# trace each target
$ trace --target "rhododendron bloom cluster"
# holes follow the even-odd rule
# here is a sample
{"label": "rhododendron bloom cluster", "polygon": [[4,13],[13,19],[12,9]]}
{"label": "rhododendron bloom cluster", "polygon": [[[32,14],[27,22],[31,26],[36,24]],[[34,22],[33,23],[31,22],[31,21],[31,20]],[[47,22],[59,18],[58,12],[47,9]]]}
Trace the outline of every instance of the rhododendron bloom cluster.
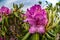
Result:
{"label": "rhododendron bloom cluster", "polygon": [[0,23],[2,21],[2,17],[3,15],[7,15],[11,13],[11,10],[8,8],[4,6],[3,5],[0,9]]}
{"label": "rhododendron bloom cluster", "polygon": [[28,8],[27,11],[25,15],[26,15],[26,20],[25,18],[24,22],[28,22],[30,25],[30,27],[29,32],[32,33],[36,33],[37,32],[41,34],[45,33],[45,27],[48,21],[47,16],[47,14],[45,10],[40,7],[42,6],[38,5],[36,5],[32,6],[29,10]]}
{"label": "rhododendron bloom cluster", "polygon": [[11,10],[8,8],[4,6],[3,5],[0,9],[0,13],[7,15],[10,14]]}
{"label": "rhododendron bloom cluster", "polygon": [[0,36],[0,40],[3,40],[2,36],[1,38]]}

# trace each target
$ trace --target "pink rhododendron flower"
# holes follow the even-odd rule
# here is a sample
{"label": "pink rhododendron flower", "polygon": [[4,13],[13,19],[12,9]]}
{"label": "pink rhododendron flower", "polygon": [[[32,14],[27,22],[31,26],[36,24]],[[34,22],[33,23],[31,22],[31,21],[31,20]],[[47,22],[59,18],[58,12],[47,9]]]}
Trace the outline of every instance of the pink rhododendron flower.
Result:
{"label": "pink rhododendron flower", "polygon": [[27,11],[25,15],[26,15],[26,20],[25,18],[24,22],[28,22],[30,25],[29,33],[30,31],[30,33],[34,33],[37,32],[41,34],[45,33],[45,27],[48,21],[47,16],[47,14],[45,10],[40,7],[42,6],[38,5],[36,5],[32,6],[29,10],[28,8]]}
{"label": "pink rhododendron flower", "polygon": [[11,13],[11,10],[8,8],[4,6],[3,5],[0,9],[0,23],[2,21],[2,17],[3,15],[7,15]]}
{"label": "pink rhododendron flower", "polygon": [[2,36],[1,38],[0,36],[0,40],[3,40]]}
{"label": "pink rhododendron flower", "polygon": [[11,10],[8,8],[4,6],[3,5],[0,9],[0,13],[7,15],[10,14]]}

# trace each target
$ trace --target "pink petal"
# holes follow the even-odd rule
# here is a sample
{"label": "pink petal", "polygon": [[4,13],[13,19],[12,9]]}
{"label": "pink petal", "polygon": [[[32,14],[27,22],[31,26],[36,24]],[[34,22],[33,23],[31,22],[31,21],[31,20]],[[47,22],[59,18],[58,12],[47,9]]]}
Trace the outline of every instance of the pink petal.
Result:
{"label": "pink petal", "polygon": [[34,19],[26,18],[28,19],[24,20],[24,22],[28,22],[30,25],[34,25],[35,24],[35,20]]}
{"label": "pink petal", "polygon": [[33,26],[31,26],[29,30],[30,33],[35,33],[36,32],[36,28]]}
{"label": "pink petal", "polygon": [[3,40],[2,36],[1,38],[0,36],[0,40]]}
{"label": "pink petal", "polygon": [[41,25],[38,29],[37,29],[40,34],[41,34],[45,33],[45,27]]}

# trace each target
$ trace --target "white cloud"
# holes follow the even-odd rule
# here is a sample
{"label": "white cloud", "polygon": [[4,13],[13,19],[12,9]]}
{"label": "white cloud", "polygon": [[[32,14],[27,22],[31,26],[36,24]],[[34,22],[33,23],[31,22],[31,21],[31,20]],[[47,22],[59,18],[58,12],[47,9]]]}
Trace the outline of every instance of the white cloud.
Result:
{"label": "white cloud", "polygon": [[39,0],[6,0],[3,4],[2,2],[3,5],[9,8],[12,8],[13,3],[17,3],[18,4],[23,3],[24,5],[25,6],[21,9],[25,10],[33,5],[38,3]]}
{"label": "white cloud", "polygon": [[7,0],[5,4],[9,4],[17,1],[18,0]]}
{"label": "white cloud", "polygon": [[5,4],[4,5],[10,8],[11,8],[12,4],[18,0],[6,0]]}
{"label": "white cloud", "polygon": [[28,0],[30,1],[26,0],[28,1],[25,0],[24,3],[25,4],[23,8],[21,8],[25,11],[26,11],[28,7],[28,9],[35,4],[38,4],[39,0]]}
{"label": "white cloud", "polygon": [[57,0],[46,0],[49,2],[53,4],[53,6],[59,1]]}

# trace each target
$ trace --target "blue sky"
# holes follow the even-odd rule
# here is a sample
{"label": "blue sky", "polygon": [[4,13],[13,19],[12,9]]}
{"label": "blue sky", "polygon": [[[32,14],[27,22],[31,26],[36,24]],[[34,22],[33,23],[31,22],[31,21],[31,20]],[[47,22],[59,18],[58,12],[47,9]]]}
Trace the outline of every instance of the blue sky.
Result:
{"label": "blue sky", "polygon": [[53,4],[54,6],[55,4],[55,3],[59,1],[60,0],[0,0],[0,7],[4,5],[5,6],[9,8],[12,8],[13,3],[18,4],[23,3],[24,5],[23,10],[25,10],[35,4],[38,4],[39,1],[42,1],[43,5],[45,4],[45,1],[49,1],[48,2]]}

